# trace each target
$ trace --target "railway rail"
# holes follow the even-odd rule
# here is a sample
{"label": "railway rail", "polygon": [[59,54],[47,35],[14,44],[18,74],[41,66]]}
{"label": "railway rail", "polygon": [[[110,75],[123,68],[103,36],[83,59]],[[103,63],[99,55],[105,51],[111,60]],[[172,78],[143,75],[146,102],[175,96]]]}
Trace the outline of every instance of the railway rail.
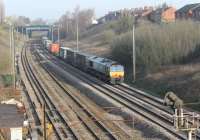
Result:
{"label": "railway rail", "polygon": [[[57,112],[57,110],[55,106],[46,93],[42,87],[40,83],[33,72],[31,67],[27,58],[26,52],[26,48],[23,48],[21,56],[22,62],[23,67],[27,77],[31,85],[35,92],[37,99],[41,106],[44,105],[46,106],[48,111],[44,113],[46,114],[48,120],[52,125],[55,133],[57,137],[57,139],[62,140],[67,138],[67,136],[66,135],[70,133],[71,136],[73,136],[73,139],[77,139],[76,135],[74,133],[70,128],[67,123],[59,112]],[[55,120],[55,117],[60,120],[60,122],[66,125],[64,126]],[[67,130],[69,132],[64,132]]]}
{"label": "railway rail", "polygon": [[[59,81],[54,74],[51,73],[48,67],[45,67],[45,66],[41,64],[41,68],[42,66],[44,69],[51,77],[67,95],[67,98],[69,98],[73,101],[71,106],[84,124],[85,124],[96,137],[97,139],[101,138],[102,133],[104,136],[103,139],[131,139],[131,136],[130,136],[118,127],[119,126],[113,125],[112,121],[103,121],[103,118],[101,117],[102,113],[101,115],[97,110],[96,112],[96,108],[95,108],[84,105],[83,101],[81,101],[82,97],[79,97],[78,99],[78,95],[76,93],[72,93],[68,88],[67,86],[60,82]],[[87,123],[93,123],[93,125],[92,126]],[[41,58],[41,57],[38,53],[37,56]],[[78,106],[78,110],[77,107],[75,110],[75,106]],[[82,117],[86,116],[85,119]],[[103,131],[100,134],[99,132]],[[64,96],[63,98],[65,98]],[[88,109],[89,107],[90,109]],[[94,108],[92,109],[90,108]],[[89,121],[88,119],[89,117]],[[91,110],[93,111],[90,111]],[[95,125],[97,126],[94,126]]]}
{"label": "railway rail", "polygon": [[[173,123],[171,119],[170,118],[166,118],[166,113],[164,116],[161,114],[157,114],[157,112],[153,112],[151,107],[144,107],[143,104],[139,103],[136,101],[132,99],[131,100],[127,97],[121,95],[123,94],[117,94],[116,90],[115,92],[114,92],[109,89],[102,86],[103,85],[107,85],[104,83],[105,84],[100,84],[98,80],[95,79],[80,71],[69,66],[68,65],[66,69],[66,64],[62,63],[58,63],[57,58],[56,58],[53,56],[48,56],[50,55],[48,54],[45,55],[49,55],[46,57],[51,57],[51,59],[55,64],[60,66],[67,70],[71,69],[71,71],[74,75],[78,76],[81,80],[87,83],[91,86],[95,88],[105,94],[118,102],[119,102],[131,110],[135,111],[136,112],[145,118],[163,128],[169,132],[171,134],[180,139],[186,139],[186,135],[185,134],[177,133],[176,130],[170,125]],[[146,110],[142,112],[141,111],[141,110]],[[155,121],[156,119],[154,118],[157,118],[157,121]],[[122,93],[126,94],[125,92]],[[157,104],[156,107],[158,106]],[[94,84],[95,82],[95,86]],[[162,109],[161,111],[163,111]],[[151,105],[152,107],[152,104]]]}
{"label": "railway rail", "polygon": [[[31,77],[33,82],[35,81],[37,86],[35,87],[39,88],[41,94],[36,96],[41,103],[41,105],[44,101],[48,109],[49,113],[47,111],[46,114],[50,122],[51,122],[54,127],[54,129],[58,138],[60,139],[64,139],[62,136],[62,134],[65,129],[59,129],[55,127],[57,126],[53,121],[52,116],[55,117],[58,113],[58,115],[61,119],[62,123],[64,123],[66,124],[68,129],[71,127],[65,121],[62,116],[57,110],[58,110],[54,104],[53,103],[53,102],[47,94],[42,87],[40,82],[34,74],[32,68],[28,62],[26,54],[26,49],[24,49],[24,55],[22,59],[23,59],[22,61],[24,65],[23,65],[24,67],[27,71],[27,76]],[[94,139],[101,139],[101,137],[102,133],[99,137],[99,132],[98,134],[93,130],[97,130],[93,127],[90,126],[92,125],[88,125],[88,119],[87,122],[83,119],[83,111],[87,115],[91,118],[93,118],[93,123],[96,123],[97,126],[95,127],[100,127],[97,129],[100,129],[107,135],[103,137],[105,138],[103,139],[110,139],[114,140],[120,138],[120,139],[125,138],[128,136],[128,135],[124,133],[123,136],[121,133],[113,134],[113,132],[108,130],[107,126],[104,125],[105,122],[101,122],[101,120],[97,120],[99,119],[95,117],[95,115],[88,111],[83,105],[78,102],[75,97],[71,96],[74,94],[70,94],[69,91],[67,91],[65,87],[64,87],[56,81],[55,76],[54,78],[52,74],[51,76],[53,80],[54,79],[55,81],[65,92],[73,101],[77,103],[78,107],[79,105],[81,109],[75,111],[77,115],[81,121],[87,128],[95,137]],[[76,134],[75,135],[71,129],[70,128],[70,132],[73,133],[74,139],[77,139]],[[31,74],[31,76],[29,75],[28,74]],[[80,110],[83,109],[84,107],[84,110]],[[45,69],[46,71],[48,70],[46,69]],[[40,98],[39,96],[40,96],[42,97]],[[82,116],[79,114],[82,114]],[[27,66],[28,68],[25,67]],[[50,111],[52,110],[53,112]],[[63,131],[58,131],[61,130]],[[91,124],[91,121],[90,122]]]}

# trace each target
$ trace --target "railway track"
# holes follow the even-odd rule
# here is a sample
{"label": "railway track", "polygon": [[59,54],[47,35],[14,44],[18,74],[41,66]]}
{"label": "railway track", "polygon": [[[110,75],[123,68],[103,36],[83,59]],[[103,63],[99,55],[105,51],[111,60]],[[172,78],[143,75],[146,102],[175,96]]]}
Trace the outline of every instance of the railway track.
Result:
{"label": "railway track", "polygon": [[[161,109],[163,108],[163,104],[164,104],[163,100],[157,98],[148,94],[143,91],[139,90],[124,83],[121,84],[114,87],[116,87],[122,91],[123,91],[130,95],[137,94],[135,95],[140,96],[139,98],[145,101],[146,100],[148,102],[148,100],[145,99],[148,99],[149,99],[150,102],[149,103],[152,104],[152,102],[155,106],[156,108],[156,106]],[[163,111],[164,109],[167,114],[172,116],[171,119],[173,116],[174,112],[171,109],[169,110],[165,108],[164,107]],[[190,110],[190,109],[184,107],[183,110],[184,113],[186,114],[190,113],[191,114],[190,112],[194,112],[194,110]],[[198,131],[197,130],[196,138],[199,139],[200,139],[200,132]],[[190,122],[188,123],[193,124],[193,120],[192,119],[188,121]],[[198,111],[197,114],[195,114],[196,117],[199,113]],[[173,119],[171,122],[173,126]]]}
{"label": "railway track", "polygon": [[34,123],[36,126],[40,126],[41,125],[41,121],[39,116],[36,110],[35,105],[32,101],[32,100],[29,94],[26,90],[26,89],[25,85],[23,81],[21,81],[21,84],[23,88],[23,90],[25,93],[26,99],[27,97],[27,102],[28,102],[31,109],[32,110],[28,110],[32,113],[33,118],[31,119],[34,119]]}
{"label": "railway track", "polygon": [[[72,107],[75,113],[76,111],[77,117],[78,115],[82,123],[84,123],[87,128],[95,135],[96,139],[102,139],[101,135],[103,134],[104,135],[103,139],[111,139],[115,140],[120,139],[131,139],[131,137],[117,126],[115,125],[110,121],[104,121],[104,118],[100,117],[102,116],[102,112],[97,111],[97,109],[89,105],[86,106],[84,102],[90,102],[85,99],[87,101],[83,101],[83,97],[79,95],[74,92],[72,93],[65,84],[61,83],[56,77],[55,75],[50,72],[49,67],[42,65],[42,63],[41,62],[41,67],[47,72],[56,83],[66,94],[68,96],[62,96],[62,98],[66,98],[71,99],[71,109]],[[39,57],[42,57],[38,54],[35,54]],[[81,100],[82,98],[82,102]],[[92,126],[91,124],[92,122]]]}
{"label": "railway track", "polygon": [[[120,94],[118,94],[115,90],[115,92],[108,88],[102,87],[102,85],[107,85],[104,83],[105,84],[100,84],[99,81],[94,78],[92,78],[86,74],[80,71],[69,66],[68,65],[66,69],[66,64],[61,64],[57,62],[56,58],[53,57],[48,55],[47,57],[51,57],[51,59],[55,64],[60,66],[69,71],[70,68],[72,72],[72,73],[77,76],[83,81],[85,82],[96,89],[105,94],[116,101],[122,104],[131,110],[136,112],[145,118],[157,125],[161,127],[165,130],[169,132],[171,134],[180,139],[186,139],[186,135],[181,133],[177,133],[176,130],[170,125],[173,123],[171,118],[166,117],[167,113],[164,113],[164,117],[163,114],[159,114],[154,110],[155,112],[151,111],[153,110],[153,108],[158,107],[158,102],[156,106],[155,107],[155,103],[151,103],[150,106],[154,105],[154,107],[152,108],[147,106],[142,106],[145,105],[140,103],[142,102],[131,99],[128,97],[123,96],[123,94],[127,94],[124,92]],[[141,110],[146,110],[142,112],[141,111]],[[159,111],[166,112],[162,110],[161,110]],[[144,101],[143,102],[144,104]]]}
{"label": "railway track", "polygon": [[[26,48],[23,48],[21,56],[22,62],[23,67],[27,77],[31,85],[35,92],[37,99],[41,106],[44,105],[46,106],[48,111],[45,112],[45,116],[46,115],[48,120],[52,125],[55,133],[57,137],[57,139],[62,140],[66,139],[68,137],[67,134],[70,134],[71,137],[73,137],[73,139],[77,139],[76,135],[74,133],[70,128],[67,123],[62,116],[57,110],[55,106],[46,93],[42,87],[39,81],[36,77],[31,67],[27,58],[26,52]],[[58,120],[55,120],[56,117]],[[57,121],[59,120],[59,122]],[[61,123],[62,121],[62,125]]]}
{"label": "railway track", "polygon": [[[50,74],[47,68],[43,67],[46,71],[54,80],[67,95],[68,93],[68,97],[63,97],[65,96],[61,97],[65,99],[69,97],[70,97],[77,105],[72,104],[71,108],[72,108],[81,121],[86,127],[93,135],[95,138],[96,139],[102,139],[102,134],[104,134],[103,140],[104,139],[110,139],[114,140],[119,138],[120,139],[126,138],[127,139],[131,137],[126,134],[127,133],[115,133],[114,131],[110,131],[104,124],[106,122],[100,122],[102,121],[98,118],[94,116],[97,114],[94,114],[87,110],[85,106],[83,105],[76,99],[78,97],[74,97],[73,94],[74,93],[71,93],[62,85],[58,82],[54,76]],[[104,132],[103,133],[99,133],[99,130],[95,129],[94,125],[88,124],[90,122],[91,124],[91,121],[97,126],[95,127],[100,127],[97,129],[102,129],[100,130]],[[88,119],[83,120],[85,119],[82,117],[86,116],[87,114],[87,118],[93,118],[89,122]],[[77,106],[78,105],[79,106],[79,109],[78,109],[73,106]],[[55,109],[57,110],[56,107]],[[96,130],[98,131],[95,131]]]}

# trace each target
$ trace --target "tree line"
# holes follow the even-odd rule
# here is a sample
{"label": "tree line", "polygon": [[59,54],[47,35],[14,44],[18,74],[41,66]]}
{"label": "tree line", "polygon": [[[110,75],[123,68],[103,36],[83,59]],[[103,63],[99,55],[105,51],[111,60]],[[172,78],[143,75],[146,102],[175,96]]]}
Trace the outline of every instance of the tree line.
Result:
{"label": "tree line", "polygon": [[56,24],[58,24],[60,26],[61,32],[61,38],[66,38],[71,39],[75,38],[77,30],[77,26],[79,32],[83,32],[92,24],[92,20],[94,17],[95,16],[94,9],[81,9],[77,6],[74,10],[73,12],[67,11],[66,12],[64,15],[62,15]]}

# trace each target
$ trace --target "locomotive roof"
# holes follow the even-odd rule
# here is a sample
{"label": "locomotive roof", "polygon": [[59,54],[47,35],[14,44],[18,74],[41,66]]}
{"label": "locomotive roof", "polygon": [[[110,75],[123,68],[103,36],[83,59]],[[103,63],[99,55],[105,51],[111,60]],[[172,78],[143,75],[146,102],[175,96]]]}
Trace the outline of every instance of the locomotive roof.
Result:
{"label": "locomotive roof", "polygon": [[103,64],[108,65],[110,66],[115,64],[119,65],[119,63],[115,61],[113,61],[109,59],[95,56],[93,56],[88,59],[94,62]]}
{"label": "locomotive roof", "polygon": [[43,40],[47,40],[49,38],[44,36],[42,38]]}
{"label": "locomotive roof", "polygon": [[70,51],[74,53],[78,53],[78,51],[70,48],[67,50]]}
{"label": "locomotive roof", "polygon": [[92,57],[93,55],[81,52],[77,52],[77,54],[89,57]]}
{"label": "locomotive roof", "polygon": [[44,40],[47,42],[53,42],[50,40]]}
{"label": "locomotive roof", "polygon": [[65,47],[61,47],[61,49],[68,50],[72,50],[69,48]]}

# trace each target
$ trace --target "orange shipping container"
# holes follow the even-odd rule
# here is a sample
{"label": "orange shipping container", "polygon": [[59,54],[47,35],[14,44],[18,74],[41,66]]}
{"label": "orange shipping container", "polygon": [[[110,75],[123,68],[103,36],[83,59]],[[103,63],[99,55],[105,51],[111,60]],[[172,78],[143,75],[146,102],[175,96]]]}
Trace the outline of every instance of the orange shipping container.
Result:
{"label": "orange shipping container", "polygon": [[51,43],[50,51],[51,53],[58,54],[60,49],[60,45],[58,44],[54,44],[56,43],[52,44]]}

